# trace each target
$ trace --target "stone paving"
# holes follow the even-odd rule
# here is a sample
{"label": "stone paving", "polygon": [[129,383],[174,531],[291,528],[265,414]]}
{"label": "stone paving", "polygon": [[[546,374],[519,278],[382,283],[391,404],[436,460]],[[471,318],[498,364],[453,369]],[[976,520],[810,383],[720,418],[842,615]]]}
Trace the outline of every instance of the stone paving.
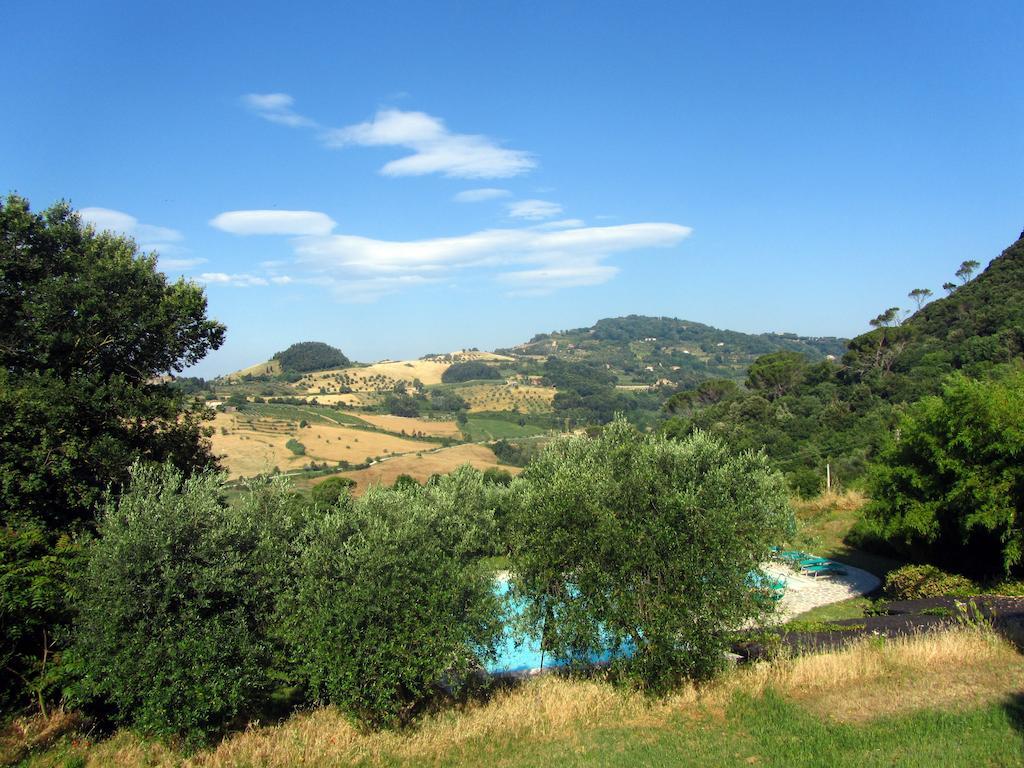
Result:
{"label": "stone paving", "polygon": [[841,601],[869,593],[879,586],[880,580],[871,573],[845,564],[841,564],[846,574],[822,575],[815,577],[801,574],[785,564],[772,563],[763,568],[770,576],[785,578],[786,586],[777,615],[777,621],[785,621],[807,611],[820,606]]}

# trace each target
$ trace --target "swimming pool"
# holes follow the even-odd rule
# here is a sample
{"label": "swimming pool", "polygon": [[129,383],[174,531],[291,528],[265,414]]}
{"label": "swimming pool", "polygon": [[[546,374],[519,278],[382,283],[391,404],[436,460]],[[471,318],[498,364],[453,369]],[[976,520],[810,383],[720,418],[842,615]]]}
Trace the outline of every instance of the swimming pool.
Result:
{"label": "swimming pool", "polygon": [[[543,669],[563,666],[564,662],[554,658],[550,654],[542,653],[540,638],[532,634],[521,638],[517,636],[511,621],[506,621],[501,638],[496,647],[497,659],[484,666],[487,672],[494,675],[521,674]],[[507,579],[495,579],[494,591],[506,603],[506,609],[513,614],[512,618],[522,612],[523,606],[508,598],[509,586]],[[773,580],[767,584],[763,582],[761,574],[752,574],[752,586],[762,587],[766,586],[771,589],[772,593],[780,597],[785,586],[785,580]],[[608,651],[598,654],[593,654],[581,660],[594,665],[610,661],[616,656]],[[626,648],[619,652],[622,657],[627,657],[632,654],[632,649]]]}
{"label": "swimming pool", "polygon": [[[539,637],[530,634],[525,637],[517,637],[512,621],[506,621],[501,639],[497,645],[497,660],[485,666],[488,673],[500,675],[524,673],[537,670],[564,666],[563,662],[541,651],[541,641]],[[506,579],[496,579],[494,591],[505,603],[508,611],[516,615],[521,613],[523,605],[508,599],[509,585]],[[610,661],[614,657],[611,652],[588,655],[583,661],[594,664]],[[622,651],[627,657],[632,651]]]}

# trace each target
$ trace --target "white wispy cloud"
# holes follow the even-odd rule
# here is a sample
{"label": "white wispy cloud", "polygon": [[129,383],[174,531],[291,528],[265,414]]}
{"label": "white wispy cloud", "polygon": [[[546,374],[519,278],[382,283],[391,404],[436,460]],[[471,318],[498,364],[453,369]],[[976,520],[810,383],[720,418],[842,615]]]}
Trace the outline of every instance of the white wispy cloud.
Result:
{"label": "white wispy cloud", "polygon": [[536,199],[528,199],[508,203],[507,207],[509,216],[529,220],[540,220],[554,217],[562,213],[563,208],[560,204],[548,201]]}
{"label": "white wispy cloud", "polygon": [[453,198],[454,202],[467,203],[481,202],[506,197],[512,195],[507,189],[493,188],[478,188],[476,189],[470,189],[459,192]]}
{"label": "white wispy cloud", "polygon": [[415,176],[437,173],[456,178],[501,178],[515,176],[532,170],[538,164],[531,153],[502,147],[494,140],[484,135],[456,133],[449,130],[442,119],[422,112],[383,108],[369,121],[339,128],[324,127],[318,121],[294,111],[294,98],[286,93],[251,93],[242,97],[243,104],[265,120],[292,127],[315,129],[328,147],[366,146],[370,147],[387,146],[401,147],[411,151],[409,155],[386,163],[379,172],[388,176]]}
{"label": "white wispy cloud", "polygon": [[511,286],[510,296],[543,296],[563,288],[592,286],[604,283],[616,276],[620,270],[616,267],[602,264],[586,259],[528,270],[500,273],[496,279]]}
{"label": "white wispy cloud", "polygon": [[[236,234],[292,234],[293,261],[290,265],[278,260],[263,263],[266,277],[246,274],[207,273],[200,277],[207,282],[242,286],[308,284],[329,288],[341,300],[366,302],[409,288],[448,279],[457,271],[486,268],[502,270],[495,278],[514,295],[540,295],[564,288],[596,285],[612,279],[620,269],[604,262],[612,255],[676,245],[692,233],[688,227],[662,221],[600,227],[586,226],[582,220],[570,219],[516,228],[489,229],[448,237],[413,240],[385,240],[334,232],[335,223],[326,214],[311,212],[228,211],[213,218],[211,225]],[[271,218],[282,213],[304,215],[299,218]]]}
{"label": "white wispy cloud", "polygon": [[159,260],[159,267],[163,270],[181,271],[190,269],[207,262],[206,258],[167,258],[161,253]]}
{"label": "white wispy cloud", "polygon": [[353,145],[366,146],[396,146],[411,150],[412,154],[386,163],[379,172],[389,176],[415,176],[437,173],[456,178],[501,178],[519,175],[535,168],[537,163],[531,153],[501,147],[492,139],[484,135],[455,133],[449,130],[441,119],[422,112],[384,109],[377,112],[372,120],[350,126],[326,131],[322,137],[329,146],[342,147]]}
{"label": "white wispy cloud", "polygon": [[318,127],[316,121],[295,112],[292,108],[294,100],[289,94],[281,93],[254,94],[242,96],[243,103],[261,117],[272,122],[293,127],[306,127],[313,128]]}
{"label": "white wispy cloud", "polygon": [[265,278],[248,274],[231,274],[220,272],[208,272],[199,274],[197,278],[200,282],[211,284],[216,284],[228,286],[239,287],[268,286],[270,282]]}
{"label": "white wispy cloud", "polygon": [[335,226],[335,222],[324,213],[312,211],[269,210],[240,210],[221,213],[208,222],[214,227],[223,231],[238,235],[325,235],[331,232]]}
{"label": "white wispy cloud", "polygon": [[83,221],[94,226],[99,231],[105,230],[130,236],[137,241],[143,250],[154,250],[168,252],[180,252],[184,249],[171,245],[184,239],[183,234],[176,229],[139,222],[137,218],[125,212],[101,207],[87,207],[79,210],[79,215]]}
{"label": "white wispy cloud", "polygon": [[545,230],[555,230],[577,228],[586,226],[584,220],[575,218],[565,219],[542,223],[533,226],[534,229]]}

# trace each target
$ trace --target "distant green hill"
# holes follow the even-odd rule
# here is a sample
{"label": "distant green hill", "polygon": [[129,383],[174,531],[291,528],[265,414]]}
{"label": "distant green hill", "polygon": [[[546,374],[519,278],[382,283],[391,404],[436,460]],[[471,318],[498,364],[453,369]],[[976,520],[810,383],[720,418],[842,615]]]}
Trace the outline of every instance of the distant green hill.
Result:
{"label": "distant green hill", "polygon": [[667,380],[676,384],[693,384],[708,378],[727,378],[739,381],[745,377],[748,366],[760,355],[780,351],[799,352],[814,362],[829,355],[840,356],[846,351],[846,340],[832,337],[803,337],[792,334],[749,334],[719,329],[699,323],[674,318],[631,315],[599,320],[591,327],[535,335],[528,343],[497,352],[517,356],[555,357],[567,361],[595,363],[618,374],[622,384],[652,384],[660,380]]}

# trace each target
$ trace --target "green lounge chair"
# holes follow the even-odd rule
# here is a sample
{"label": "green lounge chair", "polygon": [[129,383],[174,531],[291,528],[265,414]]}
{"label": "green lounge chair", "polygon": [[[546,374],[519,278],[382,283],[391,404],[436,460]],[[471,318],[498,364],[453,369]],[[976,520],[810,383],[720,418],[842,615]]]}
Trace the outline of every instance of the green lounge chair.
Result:
{"label": "green lounge chair", "polygon": [[839,564],[834,562],[829,561],[824,563],[811,565],[801,568],[801,572],[816,578],[820,575],[831,575],[838,574],[842,575],[846,574],[846,570]]}

